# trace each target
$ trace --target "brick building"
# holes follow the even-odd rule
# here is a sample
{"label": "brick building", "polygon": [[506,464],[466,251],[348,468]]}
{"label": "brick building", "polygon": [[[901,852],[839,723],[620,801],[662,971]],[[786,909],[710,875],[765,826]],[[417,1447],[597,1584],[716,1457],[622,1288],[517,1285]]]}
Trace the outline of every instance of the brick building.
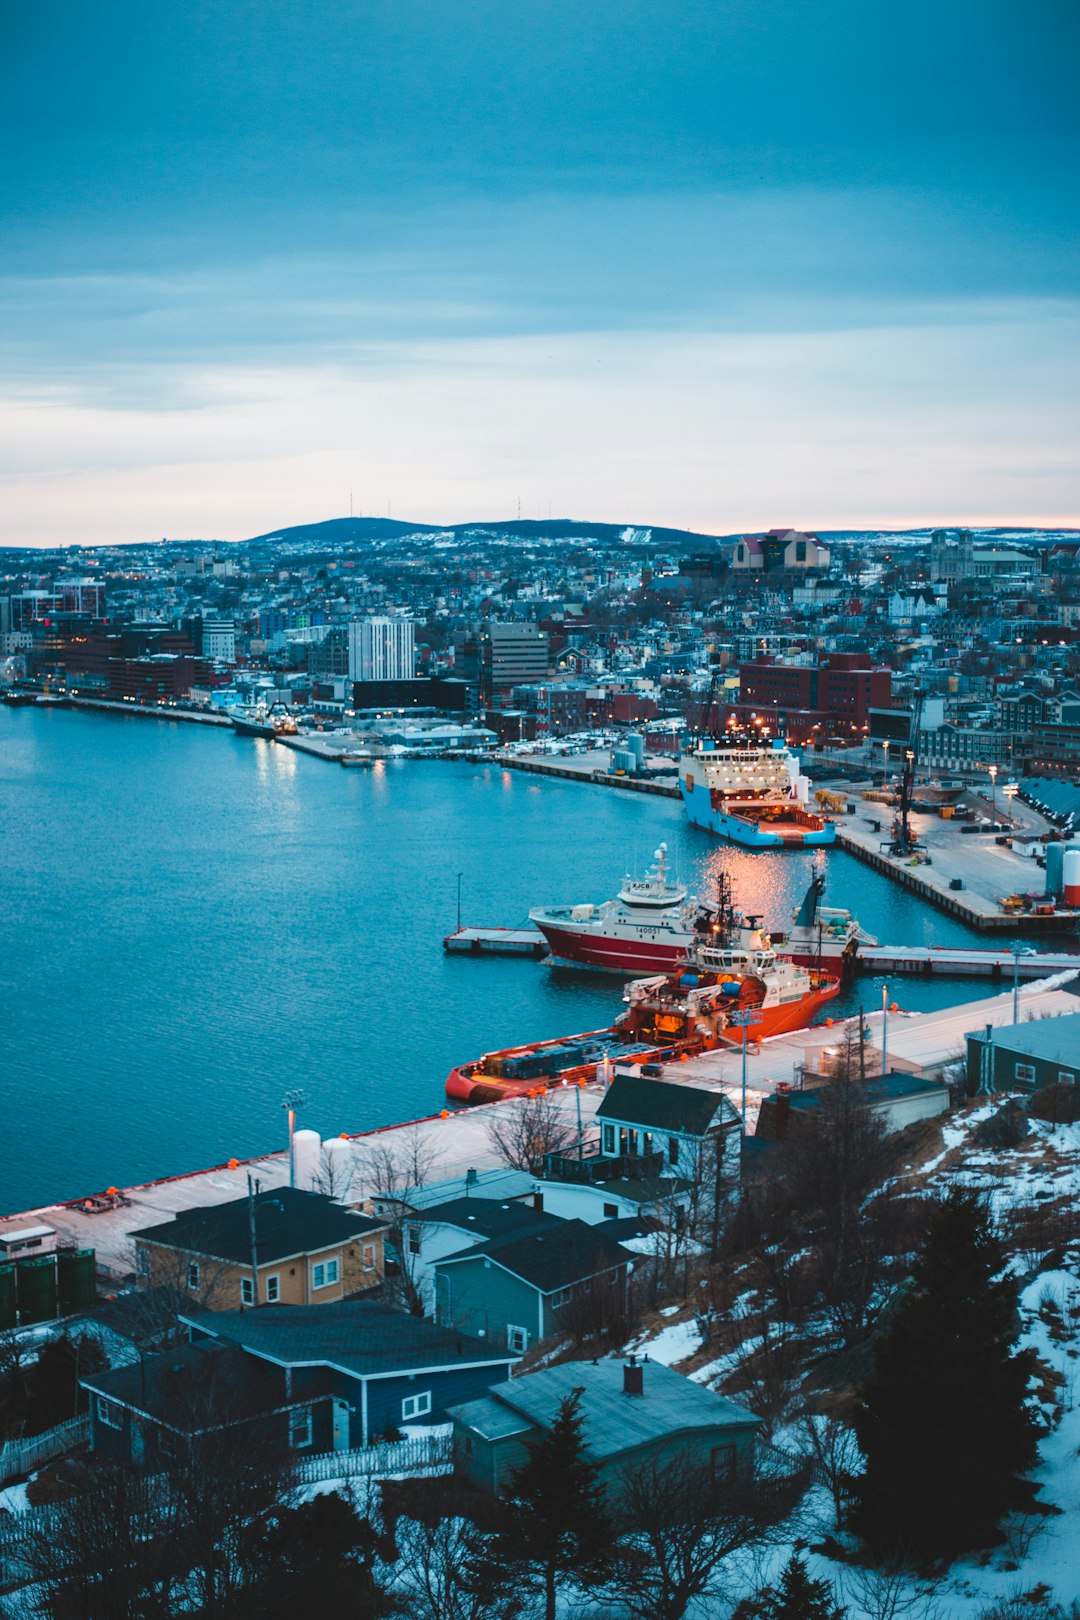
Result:
{"label": "brick building", "polygon": [[848,740],[862,736],[869,723],[871,708],[887,708],[891,706],[892,672],[888,667],[872,665],[863,653],[837,653],[822,656],[816,664],[781,663],[767,656],[741,665],[739,699],[728,707],[728,716],[744,724],[756,719],[798,744],[833,735]]}

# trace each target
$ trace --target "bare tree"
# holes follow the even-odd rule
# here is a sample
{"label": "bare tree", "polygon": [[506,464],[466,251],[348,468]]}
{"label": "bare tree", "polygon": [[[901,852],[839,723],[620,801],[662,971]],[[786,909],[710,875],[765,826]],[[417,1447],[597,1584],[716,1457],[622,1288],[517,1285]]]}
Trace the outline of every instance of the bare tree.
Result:
{"label": "bare tree", "polygon": [[145,1476],[125,1466],[108,1464],[96,1467],[78,1492],[51,1510],[45,1520],[34,1514],[10,1554],[8,1576],[35,1588],[36,1608],[54,1620],[128,1620],[135,1615],[151,1620],[176,1612],[172,1601],[184,1573],[183,1561],[177,1559],[176,1522],[168,1494]]}
{"label": "bare tree", "polygon": [[332,1151],[325,1143],[321,1149],[319,1161],[312,1183],[312,1190],[344,1204],[349,1202],[357,1179],[357,1167],[353,1152]]}
{"label": "bare tree", "polygon": [[725,1478],[706,1464],[695,1464],[683,1455],[665,1460],[656,1459],[624,1473],[617,1495],[617,1512],[629,1528],[619,1543],[616,1566],[608,1589],[630,1620],[681,1620],[693,1603],[722,1595],[722,1565],[734,1552],[771,1541],[791,1515],[807,1486],[806,1468],[763,1458],[753,1470],[732,1470]]}
{"label": "bare tree", "polygon": [[470,1519],[457,1516],[440,1491],[428,1502],[412,1503],[409,1516],[400,1518],[396,1525],[398,1583],[395,1591],[403,1600],[410,1620],[500,1620],[520,1612],[520,1599],[506,1590],[502,1573],[491,1564],[488,1538]]}
{"label": "bare tree", "polygon": [[395,1269],[387,1269],[385,1285],[390,1296],[397,1295],[402,1306],[419,1317],[426,1313],[419,1272],[423,1233],[423,1219],[414,1208],[412,1198],[429,1181],[439,1153],[430,1140],[417,1130],[389,1132],[368,1145],[365,1156],[365,1179],[368,1195],[387,1224],[387,1242],[395,1263]]}
{"label": "bare tree", "polygon": [[805,1455],[832,1498],[835,1524],[839,1525],[848,1497],[851,1481],[861,1469],[861,1455],[853,1428],[838,1412],[808,1412],[803,1413],[799,1426]]}
{"label": "bare tree", "polygon": [[510,1168],[531,1172],[541,1170],[547,1153],[570,1153],[579,1140],[576,1123],[567,1118],[548,1092],[538,1092],[536,1096],[512,1099],[494,1106],[485,1122],[489,1142],[503,1164]]}

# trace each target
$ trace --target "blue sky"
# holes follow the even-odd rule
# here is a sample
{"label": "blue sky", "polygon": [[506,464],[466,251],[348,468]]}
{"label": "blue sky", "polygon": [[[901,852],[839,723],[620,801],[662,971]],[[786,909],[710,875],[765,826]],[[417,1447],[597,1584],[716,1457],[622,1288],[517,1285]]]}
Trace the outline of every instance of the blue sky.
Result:
{"label": "blue sky", "polygon": [[3,247],[0,251],[0,544],[133,540],[162,535],[236,537],[349,509],[434,520],[522,513],[679,524],[716,532],[788,522],[822,527],[951,521],[1080,522],[1077,245],[1079,12],[1072,0],[915,0],[887,7],[841,0],[405,0],[308,2],[9,0],[0,27]]}

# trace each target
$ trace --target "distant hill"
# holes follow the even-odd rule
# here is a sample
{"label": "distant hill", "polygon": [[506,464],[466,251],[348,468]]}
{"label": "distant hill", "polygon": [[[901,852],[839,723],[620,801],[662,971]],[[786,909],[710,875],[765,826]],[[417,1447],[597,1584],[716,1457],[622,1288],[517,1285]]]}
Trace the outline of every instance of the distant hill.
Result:
{"label": "distant hill", "polygon": [[455,524],[421,523],[371,517],[345,517],[309,524],[291,526],[254,537],[247,544],[273,541],[309,543],[313,545],[393,539],[414,534],[486,534],[538,539],[593,539],[614,544],[625,541],[662,546],[694,546],[714,544],[726,538],[673,528],[634,524],[592,523],[567,519],[535,520],[477,520]]}

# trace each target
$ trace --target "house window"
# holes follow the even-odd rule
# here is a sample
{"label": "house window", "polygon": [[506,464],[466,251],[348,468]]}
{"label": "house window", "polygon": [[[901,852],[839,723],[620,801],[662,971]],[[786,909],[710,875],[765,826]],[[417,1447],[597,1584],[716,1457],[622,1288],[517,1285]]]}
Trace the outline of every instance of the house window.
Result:
{"label": "house window", "polygon": [[603,1206],[604,1218],[617,1218],[618,1214],[618,1205],[615,1203],[609,1203],[605,1202]]}
{"label": "house window", "polygon": [[613,1156],[616,1152],[615,1139],[615,1128],[612,1124],[605,1123],[602,1128],[602,1150],[605,1155]]}
{"label": "house window", "polygon": [[122,1429],[122,1410],[118,1404],[99,1395],[97,1399],[96,1409],[98,1422],[117,1430]]}
{"label": "house window", "polygon": [[312,1414],[310,1408],[304,1407],[289,1412],[289,1443],[291,1448],[298,1449],[309,1446],[312,1441]]}
{"label": "house window", "polygon": [[670,1137],[668,1141],[668,1162],[672,1165],[678,1165],[680,1154],[680,1148],[678,1138],[674,1137]]}
{"label": "house window", "polygon": [[366,1244],[362,1246],[361,1254],[362,1258],[362,1266],[365,1271],[370,1271],[376,1269],[376,1250],[374,1244]]}
{"label": "house window", "polygon": [[314,1264],[312,1272],[312,1285],[315,1290],[338,1283],[339,1277],[339,1263],[337,1259],[327,1261]]}
{"label": "house window", "polygon": [[573,1290],[570,1287],[556,1292],[551,1297],[551,1308],[558,1309],[569,1303],[572,1297]]}
{"label": "house window", "polygon": [[146,1277],[150,1276],[151,1272],[151,1258],[150,1251],[145,1248],[140,1248],[138,1252],[138,1270],[140,1275]]}
{"label": "house window", "polygon": [[197,1290],[200,1285],[200,1266],[198,1262],[194,1261],[189,1261],[187,1268],[187,1287],[191,1290]]}
{"label": "house window", "polygon": [[510,1351],[516,1354],[523,1354],[527,1348],[528,1340],[528,1334],[525,1328],[508,1324],[507,1331],[507,1344]]}
{"label": "house window", "polygon": [[407,1422],[430,1413],[432,1408],[432,1398],[430,1390],[402,1399],[402,1421]]}
{"label": "house window", "polygon": [[1076,1076],[1074,1071],[1062,1070],[1058,1070],[1058,1084],[1074,1084]]}
{"label": "house window", "polygon": [[253,1306],[255,1303],[255,1286],[252,1278],[244,1277],[240,1279],[240,1288],[241,1302],[242,1306]]}
{"label": "house window", "polygon": [[1035,1078],[1035,1070],[1033,1065],[1022,1063],[1016,1063],[1015,1068],[1015,1078],[1018,1083],[1025,1084],[1034,1084]]}
{"label": "house window", "polygon": [[409,1255],[418,1256],[421,1252],[421,1230],[419,1226],[415,1225],[410,1225],[407,1229],[407,1247]]}
{"label": "house window", "polygon": [[736,1463],[736,1449],[733,1443],[712,1448],[710,1461],[712,1478],[718,1481],[726,1481],[734,1478]]}

